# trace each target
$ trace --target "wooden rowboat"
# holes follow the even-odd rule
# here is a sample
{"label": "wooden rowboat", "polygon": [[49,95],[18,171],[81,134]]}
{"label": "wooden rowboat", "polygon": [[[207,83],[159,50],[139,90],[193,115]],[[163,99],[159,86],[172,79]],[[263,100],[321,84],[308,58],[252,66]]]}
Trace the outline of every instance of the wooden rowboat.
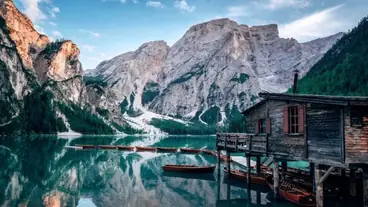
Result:
{"label": "wooden rowboat", "polygon": [[173,148],[161,147],[157,147],[157,151],[160,152],[177,152],[177,148]]}
{"label": "wooden rowboat", "polygon": [[180,151],[184,153],[192,153],[197,154],[201,152],[201,150],[199,149],[185,148],[180,148]]}
{"label": "wooden rowboat", "polygon": [[164,167],[163,165],[163,170],[167,172],[174,172],[191,173],[213,173],[216,167],[217,166],[204,166],[186,165],[165,165]]}
{"label": "wooden rowboat", "polygon": [[[299,187],[294,183],[290,181],[281,181],[280,184],[279,192],[281,197],[290,202],[299,206],[306,207],[312,207],[316,206],[316,201],[315,196],[311,193],[302,188]],[[270,188],[273,189],[273,177],[270,175],[266,177],[266,181]]]}
{"label": "wooden rowboat", "polygon": [[102,149],[117,149],[117,146],[113,145],[99,145],[99,148]]}
{"label": "wooden rowboat", "polygon": [[77,145],[75,146],[80,147],[84,149],[93,149],[97,147],[94,145]]}
{"label": "wooden rowboat", "polygon": [[202,149],[201,152],[205,154],[216,156],[217,156],[217,155],[216,151],[206,149]]}
{"label": "wooden rowboat", "polygon": [[134,147],[132,146],[125,146],[119,145],[117,146],[118,150],[130,151],[134,151]]}
{"label": "wooden rowboat", "polygon": [[[240,170],[232,170],[230,171],[230,175],[233,179],[234,178],[244,181],[248,181],[247,180],[248,173],[244,171]],[[251,183],[254,184],[260,185],[267,186],[267,185],[264,173],[259,176],[251,174]],[[225,173],[228,173],[228,171],[225,167],[224,169]]]}
{"label": "wooden rowboat", "polygon": [[148,147],[136,146],[136,151],[146,151],[155,152],[156,150],[156,148],[154,147]]}

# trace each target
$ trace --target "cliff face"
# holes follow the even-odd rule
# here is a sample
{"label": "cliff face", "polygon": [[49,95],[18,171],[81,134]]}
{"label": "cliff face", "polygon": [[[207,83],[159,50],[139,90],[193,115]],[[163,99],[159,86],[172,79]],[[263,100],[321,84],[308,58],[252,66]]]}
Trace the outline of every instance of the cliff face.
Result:
{"label": "cliff face", "polygon": [[[164,44],[156,45],[157,51],[165,51],[152,54],[145,52],[146,44],[135,51],[118,56],[110,60],[103,62],[92,72],[92,76],[100,76],[103,80],[107,80],[107,90],[112,90],[116,96],[116,100],[120,103],[134,94],[134,108],[143,106],[156,113],[188,118],[202,114],[214,107],[220,111],[225,111],[235,106],[240,110],[247,108],[257,100],[257,94],[261,91],[283,92],[292,84],[294,70],[299,70],[302,77],[343,34],[339,34],[302,44],[293,39],[284,39],[279,37],[277,25],[270,25],[249,27],[245,25],[240,25],[228,19],[219,19],[193,26],[185,33],[183,37],[170,48]],[[225,114],[221,113],[220,121],[226,119]]]}
{"label": "cliff face", "polygon": [[14,118],[18,117],[22,107],[20,103],[25,95],[31,91],[31,82],[26,76],[20,57],[17,52],[16,46],[9,36],[8,32],[6,28],[4,19],[0,18],[0,89],[0,109],[1,113],[0,118],[0,126],[5,126],[11,122]]}
{"label": "cliff face", "polygon": [[[11,123],[23,112],[23,116],[18,119],[18,124],[29,121],[31,111],[38,107],[48,106],[50,111],[45,114],[56,113],[48,118],[55,120],[52,116],[63,116],[58,110],[54,103],[59,102],[67,104],[71,103],[85,105],[87,99],[85,85],[83,81],[83,70],[78,58],[80,52],[77,46],[71,41],[64,41],[50,42],[47,36],[39,34],[35,29],[31,21],[15,7],[13,1],[9,0],[0,1],[0,48],[1,52],[0,57],[0,85],[2,86],[0,92],[0,105],[1,111],[6,111],[0,115],[0,133],[3,132],[5,127]],[[47,126],[47,132],[55,130]],[[42,127],[38,127],[37,131],[42,132]],[[24,127],[28,124],[23,123],[24,126],[17,126]],[[46,94],[52,94],[50,97]]]}
{"label": "cliff face", "polygon": [[12,0],[4,0],[0,2],[0,15],[5,19],[7,28],[10,32],[11,39],[15,42],[18,53],[19,53],[25,67],[29,68],[33,68],[33,62],[32,57],[34,56],[43,48],[50,42],[47,36],[39,34],[35,29],[31,21],[23,14],[16,8]]}

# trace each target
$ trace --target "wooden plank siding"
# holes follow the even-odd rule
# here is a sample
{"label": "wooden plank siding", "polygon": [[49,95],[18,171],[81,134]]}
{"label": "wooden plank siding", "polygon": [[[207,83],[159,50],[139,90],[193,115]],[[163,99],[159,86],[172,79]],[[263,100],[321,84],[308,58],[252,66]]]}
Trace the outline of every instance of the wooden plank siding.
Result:
{"label": "wooden plank siding", "polygon": [[342,122],[341,112],[342,108],[334,106],[321,104],[307,104],[307,114],[306,118],[308,146],[308,159],[315,163],[322,164],[327,164],[334,165],[341,162],[343,157],[342,152],[342,148],[343,130],[341,127],[341,120]]}
{"label": "wooden plank siding", "polygon": [[[368,163],[368,109],[365,107],[346,107],[345,112],[344,126],[345,128],[345,144],[346,164],[357,164]],[[362,121],[362,126],[351,126],[351,114],[354,113],[361,115]]]}
{"label": "wooden plank siding", "polygon": [[254,150],[265,151],[269,154],[271,154],[278,158],[282,159],[299,160],[305,158],[305,139],[303,135],[289,135],[284,133],[283,126],[283,114],[284,108],[291,104],[292,105],[296,105],[299,103],[283,101],[275,100],[268,100],[268,101],[258,106],[248,113],[246,117],[246,127],[248,132],[254,134],[256,133],[256,122],[260,119],[270,119],[270,134],[257,135],[255,136],[263,137],[265,146],[263,147],[260,145],[263,143],[257,143]]}

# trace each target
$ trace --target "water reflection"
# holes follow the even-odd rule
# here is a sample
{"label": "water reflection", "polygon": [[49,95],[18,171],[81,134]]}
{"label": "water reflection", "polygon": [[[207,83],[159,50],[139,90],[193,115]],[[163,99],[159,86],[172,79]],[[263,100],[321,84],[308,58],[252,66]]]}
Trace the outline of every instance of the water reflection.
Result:
{"label": "water reflection", "polygon": [[[64,149],[65,146],[79,144],[117,144],[137,146],[144,145],[203,148],[214,149],[214,137],[172,137],[168,138],[158,137],[83,137],[76,139],[58,139],[54,137],[5,137],[0,140],[0,200],[0,206],[153,206],[229,206],[227,205],[266,206],[271,205],[267,195],[267,189],[261,189],[253,186],[249,190],[245,183],[228,180],[221,173],[219,179],[216,172],[212,175],[203,176],[163,173],[162,166],[166,164],[186,164],[201,165],[216,164],[216,157],[201,154],[195,155],[174,153],[128,152],[119,151],[83,150]],[[285,203],[277,203],[272,206],[290,206]]]}

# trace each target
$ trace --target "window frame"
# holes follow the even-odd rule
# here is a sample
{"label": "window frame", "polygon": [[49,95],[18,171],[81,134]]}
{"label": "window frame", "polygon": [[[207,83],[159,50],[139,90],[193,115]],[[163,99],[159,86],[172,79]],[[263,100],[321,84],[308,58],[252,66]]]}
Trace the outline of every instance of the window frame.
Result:
{"label": "window frame", "polygon": [[267,120],[266,118],[262,118],[258,120],[258,124],[259,130],[258,128],[259,134],[265,135],[263,134],[267,134]]}
{"label": "window frame", "polygon": [[299,125],[304,123],[299,123],[299,115],[300,117],[299,110],[299,106],[297,105],[290,105],[292,106],[288,106],[288,134],[291,135],[300,135],[300,129]]}
{"label": "window frame", "polygon": [[[356,112],[352,112],[350,115],[350,123],[351,127],[356,127],[358,128],[363,127],[363,116],[360,114]],[[359,122],[359,124],[356,124],[352,121],[354,120],[358,120]]]}

